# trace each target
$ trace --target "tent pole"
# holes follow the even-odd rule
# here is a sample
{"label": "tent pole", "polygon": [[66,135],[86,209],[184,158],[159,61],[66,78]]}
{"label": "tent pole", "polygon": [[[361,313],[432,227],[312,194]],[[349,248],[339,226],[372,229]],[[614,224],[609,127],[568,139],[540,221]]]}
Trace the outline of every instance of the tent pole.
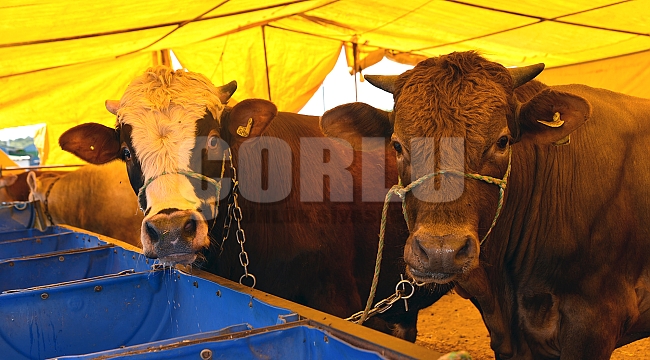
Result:
{"label": "tent pole", "polygon": [[160,54],[161,64],[165,66],[171,67],[172,65],[171,60],[171,56],[169,50],[170,49],[162,49],[161,51],[160,49]]}
{"label": "tent pole", "polygon": [[161,50],[152,52],[152,60],[153,66],[162,65],[164,65],[170,67],[172,66],[171,60],[171,56],[169,50],[170,49],[163,49]]}
{"label": "tent pole", "polygon": [[272,101],[270,82],[270,78],[268,62],[267,50],[265,32],[265,25],[263,25],[262,28],[262,35],[264,54],[265,66],[266,72],[267,88],[269,101]]}
{"label": "tent pole", "polygon": [[355,102],[358,102],[358,88],[357,79],[358,61],[358,44],[355,42],[352,43],[353,51],[353,75],[354,79],[355,95]]}

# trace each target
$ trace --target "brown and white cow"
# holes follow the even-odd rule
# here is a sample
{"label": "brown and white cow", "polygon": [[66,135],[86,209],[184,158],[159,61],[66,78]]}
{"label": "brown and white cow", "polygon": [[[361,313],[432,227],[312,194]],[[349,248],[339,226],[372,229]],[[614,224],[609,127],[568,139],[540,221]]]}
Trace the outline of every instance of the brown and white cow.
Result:
{"label": "brown and white cow", "polygon": [[[171,264],[194,264],[215,274],[250,285],[252,280],[246,274],[255,275],[258,289],[344,318],[363,309],[370,290],[378,244],[379,223],[386,183],[397,179],[394,157],[385,155],[383,139],[378,150],[367,155],[352,151],[350,146],[324,137],[316,117],[279,112],[271,102],[257,99],[244,100],[232,107],[224,106],[236,88],[235,82],[217,88],[200,74],[157,67],[148,70],[129,85],[119,103],[107,101],[107,108],[117,115],[116,129],[94,124],[84,124],[71,129],[59,138],[62,148],[89,162],[99,164],[119,158],[125,162],[133,190],[140,195],[140,205],[145,212],[141,237],[144,255]],[[376,301],[394,293],[404,267],[402,252],[408,233],[399,204],[390,207],[390,223],[387,231]],[[367,322],[368,326],[414,341],[418,310],[431,304],[446,291],[433,292],[430,288],[420,288],[409,302],[409,311],[405,312],[402,302]],[[235,170],[239,190],[238,195],[243,233],[236,226],[239,211],[228,211],[228,204],[233,204],[231,179]],[[362,192],[362,167],[365,179],[379,196]],[[224,241],[226,221],[232,225]],[[232,152],[232,162],[228,161],[228,150]]]}
{"label": "brown and white cow", "polygon": [[41,176],[37,176],[37,172],[29,172],[26,181],[31,191],[29,196],[30,200],[40,200],[48,225],[65,224],[84,229],[126,242],[140,248],[140,227],[144,216],[138,208],[137,197],[133,194],[123,163],[118,161],[102,165],[87,165],[73,171],[51,172],[41,172]]}
{"label": "brown and white cow", "polygon": [[[470,51],[427,59],[400,76],[367,76],[368,81],[394,94],[394,110],[391,114],[373,113],[373,121],[387,125],[391,130],[381,135],[391,137],[397,159],[410,235],[404,253],[410,275],[419,282],[455,283],[459,292],[471,298],[481,311],[491,337],[491,345],[498,358],[553,359],[608,359],[616,347],[650,335],[650,151],[650,101],[583,85],[547,86],[531,80],[544,66],[507,69]],[[360,105],[346,105],[322,116],[324,123],[339,124],[327,133],[333,136],[379,136],[362,128],[354,128],[355,121],[368,123],[369,119],[356,117]],[[428,195],[438,195],[438,201],[429,201]],[[448,188],[447,197],[436,193]],[[460,139],[461,146],[449,145]]]}

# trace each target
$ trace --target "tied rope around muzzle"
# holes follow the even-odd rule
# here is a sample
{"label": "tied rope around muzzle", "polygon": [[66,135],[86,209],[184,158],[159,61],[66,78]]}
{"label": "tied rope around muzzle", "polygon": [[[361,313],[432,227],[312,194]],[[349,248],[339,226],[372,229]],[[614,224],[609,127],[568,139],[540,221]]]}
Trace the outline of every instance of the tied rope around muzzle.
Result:
{"label": "tied rope around muzzle", "polygon": [[[177,174],[205,181],[215,186],[216,190],[216,202],[215,207],[218,207],[220,198],[221,188],[221,179],[217,181],[202,174],[191,171],[177,171],[175,172],[164,172],[149,179],[145,183],[138,191],[138,200],[141,211],[145,212],[146,196],[146,188],[156,179],[162,176],[166,175],[170,175]],[[222,175],[223,178],[223,172]]]}
{"label": "tied rope around muzzle", "polygon": [[489,229],[478,245],[481,246],[490,234],[496,223],[500,215],[504,200],[504,195],[511,169],[511,158],[512,153],[510,149],[507,169],[502,179],[484,175],[467,173],[453,170],[442,170],[425,175],[412,182],[406,186],[403,186],[400,179],[398,184],[393,186],[386,195],[382,213],[379,237],[378,251],[375,266],[375,272],[373,279],[370,293],[362,316],[358,323],[361,324],[367,319],[376,291],[379,275],[384,243],[387,213],[389,204],[393,194],[397,194],[402,199],[402,209],[403,215],[408,227],[408,219],[405,200],[406,194],[429,179],[442,174],[450,174],[462,176],[466,178],[479,180],[499,186],[499,198],[495,215]]}

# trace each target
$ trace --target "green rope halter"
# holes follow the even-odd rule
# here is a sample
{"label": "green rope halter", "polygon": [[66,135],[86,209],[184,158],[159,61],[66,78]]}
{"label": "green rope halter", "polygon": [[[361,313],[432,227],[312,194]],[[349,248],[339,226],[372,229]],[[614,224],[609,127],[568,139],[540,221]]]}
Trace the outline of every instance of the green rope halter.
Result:
{"label": "green rope halter", "polygon": [[450,174],[462,176],[466,178],[479,180],[499,186],[499,198],[495,215],[488,231],[480,242],[480,247],[489,235],[494,227],[500,215],[504,200],[504,195],[508,179],[511,169],[511,158],[512,152],[510,151],[507,169],[502,179],[492,177],[478,174],[473,174],[452,170],[442,170],[432,173],[423,176],[406,186],[402,186],[400,178],[399,184],[393,186],[386,195],[383,208],[380,228],[378,249],[375,266],[375,272],[369,297],[363,314],[358,323],[361,324],[366,320],[374,299],[379,276],[381,262],[384,243],[387,213],[390,200],[393,194],[397,194],[402,200],[402,210],[404,218],[408,227],[408,219],[406,211],[406,194],[427,180],[442,174]]}
{"label": "green rope halter", "polygon": [[143,204],[146,204],[146,188],[156,179],[162,176],[167,175],[178,174],[208,182],[215,186],[216,190],[216,194],[217,204],[218,204],[220,196],[221,188],[221,180],[217,181],[202,174],[191,171],[178,171],[176,172],[162,172],[161,174],[154,176],[147,180],[143,186],[139,189],[138,193],[138,197],[140,208],[144,213],[145,210]]}

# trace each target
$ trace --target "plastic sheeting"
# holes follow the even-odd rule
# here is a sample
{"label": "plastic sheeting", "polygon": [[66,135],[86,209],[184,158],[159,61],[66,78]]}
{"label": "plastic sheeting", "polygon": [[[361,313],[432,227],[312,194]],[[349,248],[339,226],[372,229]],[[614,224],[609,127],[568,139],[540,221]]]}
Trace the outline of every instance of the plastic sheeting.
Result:
{"label": "plastic sheeting", "polygon": [[450,1],[428,0],[395,1],[391,0],[227,0],[205,1],[167,0],[127,2],[115,0],[92,2],[77,0],[30,1],[8,0],[0,5],[0,107],[0,128],[47,122],[45,164],[78,163],[77,158],[59,150],[57,138],[64,130],[79,123],[91,121],[112,125],[115,119],[102,106],[106,99],[119,97],[131,79],[160,60],[160,51],[173,50],[185,68],[206,74],[217,86],[235,79],[240,84],[233,100],[255,97],[270,99],[283,111],[297,111],[306,103],[335,64],[342,45],[345,49],[350,68],[362,71],[385,55],[398,61],[413,64],[422,59],[455,51],[478,50],[490,59],[508,66],[519,66],[542,62],[548,67],[541,79],[549,83],[579,82],[640,96],[650,96],[641,84],[649,83],[650,17],[650,0],[623,1],[611,0],[539,1],[478,0]]}

